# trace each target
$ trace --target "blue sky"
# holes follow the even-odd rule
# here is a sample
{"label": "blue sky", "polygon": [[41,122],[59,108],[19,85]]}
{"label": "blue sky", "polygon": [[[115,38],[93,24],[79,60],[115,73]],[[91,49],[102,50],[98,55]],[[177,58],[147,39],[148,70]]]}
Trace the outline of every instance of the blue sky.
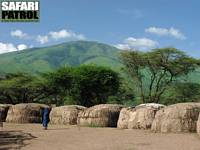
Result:
{"label": "blue sky", "polygon": [[41,0],[41,17],[39,23],[0,23],[0,53],[3,53],[23,49],[29,47],[41,47],[73,40],[82,40],[97,41],[113,45],[123,49],[125,48],[147,50],[154,48],[171,46],[185,51],[190,55],[200,58],[200,29],[199,31],[200,21],[199,17],[200,13],[200,0],[58,0],[60,1],[52,0]]}

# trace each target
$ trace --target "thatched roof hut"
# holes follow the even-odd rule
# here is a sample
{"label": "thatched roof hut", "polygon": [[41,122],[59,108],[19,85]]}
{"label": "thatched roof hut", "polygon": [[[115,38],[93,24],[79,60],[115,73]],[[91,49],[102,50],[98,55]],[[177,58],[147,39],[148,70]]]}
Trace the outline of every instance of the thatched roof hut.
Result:
{"label": "thatched roof hut", "polygon": [[199,116],[197,123],[197,132],[200,137],[200,113]]}
{"label": "thatched roof hut", "polygon": [[41,123],[42,119],[42,110],[45,108],[49,108],[49,106],[43,104],[31,103],[24,103],[22,104],[18,104],[11,106],[9,110],[7,115],[6,122],[15,123]]}
{"label": "thatched roof hut", "polygon": [[8,110],[11,105],[7,104],[0,104],[0,122],[5,122],[7,115]]}
{"label": "thatched roof hut", "polygon": [[128,123],[130,116],[130,112],[133,110],[130,108],[122,108],[121,112],[120,110],[119,120],[118,118],[117,128],[124,129],[128,129]]}
{"label": "thatched roof hut", "polygon": [[151,128],[152,123],[155,117],[156,112],[162,108],[166,107],[165,106],[160,104],[150,103],[146,103],[148,104],[143,104],[139,105],[134,108],[124,108],[121,110],[119,118],[117,127],[123,129],[147,129]]}
{"label": "thatched roof hut", "polygon": [[75,105],[68,105],[64,106],[56,107],[52,108],[50,115],[50,123],[53,124],[58,124],[71,125],[75,125],[77,124],[77,120],[79,112],[80,112],[86,109],[86,107]]}
{"label": "thatched roof hut", "polygon": [[116,127],[119,116],[120,111],[123,107],[122,105],[108,104],[100,104],[102,105],[97,105],[89,108],[84,111],[79,113],[78,120],[78,124],[82,125],[83,126],[88,126],[105,127]]}
{"label": "thatched roof hut", "polygon": [[152,126],[152,131],[159,132],[195,132],[197,127],[197,121],[199,116],[200,110],[200,103],[179,103],[177,104],[171,105],[157,112],[154,120]]}

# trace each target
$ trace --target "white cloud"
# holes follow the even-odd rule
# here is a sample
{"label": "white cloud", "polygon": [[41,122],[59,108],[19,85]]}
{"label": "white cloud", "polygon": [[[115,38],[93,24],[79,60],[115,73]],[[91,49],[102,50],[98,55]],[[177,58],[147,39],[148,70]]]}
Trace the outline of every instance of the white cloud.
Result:
{"label": "white cloud", "polygon": [[86,37],[82,34],[75,34],[74,37],[75,39],[80,40],[86,40]]}
{"label": "white cloud", "polygon": [[174,28],[170,28],[169,31],[170,35],[178,39],[185,40],[186,38],[184,34],[183,33],[182,34],[180,30],[179,32],[179,30]]}
{"label": "white cloud", "polygon": [[28,46],[24,44],[19,44],[17,47],[18,50],[21,50],[28,49]]}
{"label": "white cloud", "polygon": [[39,35],[37,36],[36,41],[40,43],[40,44],[44,44],[49,42],[50,41],[56,41],[64,39],[69,40],[84,40],[86,39],[84,35],[82,34],[77,34],[71,31],[69,31],[65,29],[58,31],[52,31],[48,33],[49,34],[43,36]]}
{"label": "white cloud", "polygon": [[56,40],[57,40],[65,38],[70,38],[71,37],[71,33],[69,33],[69,32],[65,30],[60,30],[62,31],[55,32],[51,31],[50,33],[49,31],[49,34],[51,37],[52,38]]}
{"label": "white cloud", "polygon": [[16,37],[21,39],[25,39],[29,38],[28,34],[23,32],[24,31],[18,30],[14,30],[16,31],[11,31],[11,33],[10,33],[12,37]]}
{"label": "white cloud", "polygon": [[185,35],[179,30],[172,27],[168,29],[166,28],[148,27],[150,28],[145,29],[145,32],[150,33],[161,36],[169,36],[173,37],[177,39],[184,40],[186,39]]}
{"label": "white cloud", "polygon": [[168,35],[169,33],[168,29],[163,28],[149,27],[151,28],[145,29],[145,32],[151,33],[161,36]]}
{"label": "white cloud", "polygon": [[125,50],[129,50],[130,48],[131,47],[127,44],[118,44],[114,46],[118,48],[118,49]]}
{"label": "white cloud", "polygon": [[0,41],[0,54],[14,51],[17,51],[17,48],[11,43],[1,43]]}
{"label": "white cloud", "polygon": [[14,44],[10,43],[4,43],[0,42],[0,54],[6,53],[10,52],[23,50],[28,48],[28,46],[24,44],[20,44],[16,47]]}
{"label": "white cloud", "polygon": [[36,39],[36,41],[40,43],[40,44],[44,44],[49,42],[49,38],[46,34],[45,36],[38,35]]}
{"label": "white cloud", "polygon": [[56,41],[64,39],[67,40],[84,40],[87,38],[82,34],[78,34],[74,32],[69,30],[63,29],[59,31],[51,31],[49,32],[45,35],[39,35],[31,36],[26,33],[25,33],[21,30],[18,29],[18,30],[11,31],[10,34],[12,37],[16,37],[20,39],[32,40],[34,39],[41,44],[45,44],[51,41]]}
{"label": "white cloud", "polygon": [[154,48],[159,45],[157,41],[154,41],[150,39],[146,38],[141,38],[127,37],[129,38],[125,39],[123,43],[121,44],[116,45],[117,48],[122,49],[134,49],[143,50],[147,50],[153,48]]}
{"label": "white cloud", "polygon": [[55,32],[57,31],[53,31],[49,32],[50,37],[55,40],[64,39],[69,39],[84,40],[85,38],[85,36],[81,34],[77,34],[71,31],[68,31],[64,29],[62,30]]}
{"label": "white cloud", "polygon": [[36,35],[31,36],[26,33],[25,33],[21,30],[18,29],[18,30],[11,31],[10,34],[12,37],[16,37],[20,39],[32,40],[36,39],[35,40],[41,44],[45,44],[51,41],[56,41],[64,39],[67,40],[84,40],[87,38],[82,34],[78,34],[72,31],[64,29],[57,31],[51,31],[44,35]]}

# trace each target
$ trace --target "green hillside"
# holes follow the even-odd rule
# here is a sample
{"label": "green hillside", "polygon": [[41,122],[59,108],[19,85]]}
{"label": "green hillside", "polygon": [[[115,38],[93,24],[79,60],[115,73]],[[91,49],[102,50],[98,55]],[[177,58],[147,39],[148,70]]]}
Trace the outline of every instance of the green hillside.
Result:
{"label": "green hillside", "polygon": [[106,66],[113,68],[115,70],[119,70],[121,65],[118,58],[119,50],[116,48],[108,45],[95,42],[79,41],[74,42],[70,42],[57,45],[49,47],[39,48],[35,48],[22,51],[14,52],[0,55],[0,72],[8,73],[9,72],[16,72],[21,71],[34,73],[43,72],[49,71],[64,65],[76,66],[82,64],[94,64]]}
{"label": "green hillside", "polygon": [[[118,57],[120,50],[112,46],[105,44],[96,42],[82,41],[75,41],[73,42],[69,42],[53,46],[40,48],[34,48],[26,50],[4,54],[0,54],[0,73],[21,72],[37,73],[49,71],[60,67],[65,65],[76,66],[83,64],[93,64],[110,67],[116,71],[119,71],[122,66]],[[196,82],[200,83],[200,69],[194,72],[189,75],[189,81]]]}

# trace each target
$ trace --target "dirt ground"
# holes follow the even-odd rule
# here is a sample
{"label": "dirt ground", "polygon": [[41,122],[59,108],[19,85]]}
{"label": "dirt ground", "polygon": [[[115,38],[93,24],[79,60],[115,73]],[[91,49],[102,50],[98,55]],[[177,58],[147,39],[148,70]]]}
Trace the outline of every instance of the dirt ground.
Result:
{"label": "dirt ground", "polygon": [[193,133],[183,134],[167,134],[153,133],[149,131],[139,130],[124,130],[113,128],[91,128],[83,127],[79,128],[75,126],[60,126],[50,125],[48,130],[43,130],[40,124],[21,124],[23,125],[15,124],[4,124],[4,128],[2,131],[0,128],[0,150],[10,150],[14,149],[29,150],[200,150],[200,139],[197,135]]}

